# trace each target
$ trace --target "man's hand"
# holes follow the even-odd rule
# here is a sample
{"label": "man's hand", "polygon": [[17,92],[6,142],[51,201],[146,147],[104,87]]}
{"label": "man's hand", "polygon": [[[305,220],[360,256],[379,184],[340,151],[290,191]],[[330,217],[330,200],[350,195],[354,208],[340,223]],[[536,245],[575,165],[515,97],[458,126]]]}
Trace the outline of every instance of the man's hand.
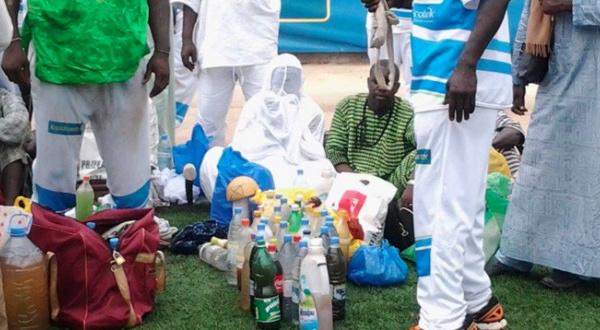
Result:
{"label": "man's hand", "polygon": [[[380,2],[380,0],[361,0],[361,1],[365,7],[369,12],[375,12]],[[393,1],[389,0],[388,1],[388,5],[389,3],[390,7],[392,6],[391,2]]]}
{"label": "man's hand", "polygon": [[155,77],[154,85],[150,94],[151,98],[159,94],[168,86],[169,82],[169,66],[168,57],[166,54],[160,53],[155,52],[154,54],[148,63],[142,84],[146,84],[150,79],[153,73]]}
{"label": "man's hand", "polygon": [[475,110],[475,106],[477,87],[477,79],[475,66],[463,66],[459,64],[448,81],[446,87],[446,95],[443,103],[449,106],[449,119],[452,121],[456,120],[459,124],[463,120],[469,120],[470,116]]}
{"label": "man's hand", "polygon": [[413,205],[413,201],[414,187],[412,184],[408,184],[406,188],[402,194],[400,199],[401,205],[402,207],[407,208],[412,210]]}
{"label": "man's hand", "polygon": [[193,71],[195,67],[195,65],[197,61],[197,50],[195,44],[190,40],[184,40],[182,45],[181,56],[182,61],[183,65],[191,71]]}
{"label": "man's hand", "polygon": [[22,48],[20,41],[16,40],[11,43],[5,51],[2,63],[2,68],[6,74],[9,80],[17,84],[30,84],[30,66],[25,52]]}
{"label": "man's hand", "polygon": [[338,173],[352,173],[354,172],[352,168],[347,164],[346,163],[343,163],[335,165],[335,168]]}
{"label": "man's hand", "polygon": [[572,0],[539,0],[544,14],[549,15],[553,15],[558,14],[564,12],[572,12],[573,2]]}
{"label": "man's hand", "polygon": [[514,85],[513,88],[513,105],[511,109],[512,112],[520,116],[521,116],[525,115],[528,110],[526,109],[525,104],[525,86],[520,86]]}

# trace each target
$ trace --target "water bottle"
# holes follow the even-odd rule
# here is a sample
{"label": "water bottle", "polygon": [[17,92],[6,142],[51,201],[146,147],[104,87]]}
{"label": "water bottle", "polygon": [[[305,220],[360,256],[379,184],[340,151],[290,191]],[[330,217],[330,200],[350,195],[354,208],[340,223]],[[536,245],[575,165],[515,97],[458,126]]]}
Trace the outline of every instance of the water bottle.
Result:
{"label": "water bottle", "polygon": [[200,260],[221,271],[227,271],[229,266],[228,259],[228,253],[227,249],[221,247],[207,242],[200,246],[199,251],[199,256]]}
{"label": "water bottle", "polygon": [[244,260],[242,270],[241,281],[241,287],[239,300],[239,304],[240,308],[244,311],[250,311],[250,260],[252,251],[254,247],[255,235],[251,233],[251,239],[244,248]]}
{"label": "water bottle", "polygon": [[320,238],[321,238],[324,250],[324,251],[328,251],[328,250],[330,246],[330,238],[329,234],[330,230],[328,226],[325,225],[321,227],[320,234]]}
{"label": "water bottle", "polygon": [[334,174],[331,168],[327,168],[322,170],[321,174],[321,178],[315,188],[317,195],[322,202],[326,201],[330,190],[333,184],[334,178]]}
{"label": "water bottle", "polygon": [[305,229],[302,234],[302,239],[307,240],[305,241],[310,241],[311,237],[312,239],[311,232],[311,231],[307,229]]}
{"label": "water bottle", "polygon": [[337,222],[335,222],[335,226],[339,236],[340,240],[340,247],[344,256],[347,265],[349,258],[350,234],[350,232],[347,221],[347,213],[344,211],[339,211],[339,218]]}
{"label": "water bottle", "polygon": [[306,256],[308,252],[308,240],[300,240],[299,244],[299,248],[298,252],[294,261],[292,272],[292,295],[293,321],[296,326],[299,322],[299,317],[298,306],[300,299],[300,282],[301,264],[303,260]]}
{"label": "water bottle", "polygon": [[27,227],[10,225],[10,236],[0,253],[0,266],[3,278],[3,285],[8,329],[48,329],[50,325],[49,315],[48,276],[47,264],[44,259],[44,255],[27,237],[31,222]]}
{"label": "water bottle", "polygon": [[81,222],[84,221],[93,214],[94,196],[94,192],[93,188],[90,183],[90,176],[83,176],[83,182],[78,188],[76,192],[76,207],[75,211],[76,215],[76,219]]}
{"label": "water bottle", "polygon": [[304,233],[305,230],[310,230],[309,221],[307,217],[301,219],[301,224],[300,228],[298,232]]}
{"label": "water bottle", "polygon": [[333,321],[343,321],[346,316],[346,263],[340,245],[340,241],[339,237],[332,237],[330,247],[326,256],[328,272],[332,295],[332,301]]}
{"label": "water bottle", "polygon": [[169,141],[167,134],[161,134],[158,149],[158,169],[161,171],[166,168],[173,169],[173,160],[172,147]]}
{"label": "water bottle", "polygon": [[277,241],[277,246],[278,250],[281,250],[281,248],[284,242],[284,236],[289,233],[288,229],[288,225],[287,221],[281,221],[279,224],[279,229],[278,227],[276,235]]}
{"label": "water bottle", "polygon": [[339,235],[335,226],[333,217],[329,216],[325,218],[327,219],[326,220],[325,225],[329,227],[329,234],[330,238],[337,237],[339,237]]}
{"label": "water bottle", "polygon": [[292,241],[292,237],[290,234],[286,234],[283,239],[284,241],[279,253],[279,258],[283,271],[283,298],[281,305],[282,317],[283,321],[292,321],[294,310],[292,298],[293,286],[293,268],[297,253],[297,250]]}
{"label": "water bottle", "polygon": [[288,203],[288,199],[285,197],[283,197],[280,199],[281,203],[281,214],[282,220],[287,221],[288,221],[291,213],[291,207]]}
{"label": "water bottle", "polygon": [[304,174],[304,170],[302,169],[297,169],[297,173],[293,186],[297,188],[309,188],[308,182],[306,180]]}
{"label": "water bottle", "polygon": [[237,284],[237,257],[240,251],[240,242],[242,234],[242,220],[241,216],[242,210],[241,208],[234,208],[234,217],[230,222],[227,240],[228,260],[229,265],[226,277],[228,284],[236,286]]}

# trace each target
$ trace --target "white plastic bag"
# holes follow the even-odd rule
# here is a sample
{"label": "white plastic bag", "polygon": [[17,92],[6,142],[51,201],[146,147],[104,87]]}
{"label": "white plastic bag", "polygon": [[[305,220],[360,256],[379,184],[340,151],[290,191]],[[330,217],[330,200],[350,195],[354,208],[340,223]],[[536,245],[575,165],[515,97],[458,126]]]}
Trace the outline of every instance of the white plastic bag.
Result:
{"label": "white plastic bag", "polygon": [[326,202],[326,206],[335,210],[345,209],[351,217],[358,218],[365,235],[364,241],[370,245],[379,246],[383,236],[385,221],[387,214],[389,204],[393,199],[397,191],[396,187],[390,183],[373,175],[352,173],[342,173],[336,176]]}
{"label": "white plastic bag", "polygon": [[208,200],[212,202],[212,199],[215,187],[219,172],[217,167],[221,157],[223,153],[224,148],[217,146],[209,149],[204,158],[199,171],[200,178],[200,182],[202,191]]}

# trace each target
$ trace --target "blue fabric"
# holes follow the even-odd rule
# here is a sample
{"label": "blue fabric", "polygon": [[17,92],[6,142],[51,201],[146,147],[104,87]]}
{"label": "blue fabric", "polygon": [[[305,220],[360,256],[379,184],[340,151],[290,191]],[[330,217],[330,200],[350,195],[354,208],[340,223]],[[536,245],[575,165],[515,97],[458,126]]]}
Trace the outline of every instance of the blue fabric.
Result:
{"label": "blue fabric", "polygon": [[425,277],[430,276],[431,268],[431,247],[427,247],[429,248],[415,249],[416,266],[416,270],[418,277]]}
{"label": "blue fabric", "polygon": [[150,190],[150,183],[148,180],[142,187],[133,193],[125,196],[119,196],[111,195],[114,201],[117,209],[132,209],[145,207],[148,201]]}
{"label": "blue fabric", "polygon": [[178,123],[182,123],[184,119],[185,118],[189,108],[189,106],[190,105],[179,102],[176,102],[176,120]]}
{"label": "blue fabric", "polygon": [[374,286],[381,287],[397,285],[402,283],[406,280],[408,273],[408,267],[404,261],[400,258],[400,254],[397,248],[390,246],[387,240],[383,240],[381,247],[362,245],[355,253],[350,261],[348,269],[348,276],[351,282],[360,286]]}
{"label": "blue fabric", "polygon": [[227,200],[226,195],[227,187],[232,180],[240,176],[247,176],[255,180],[262,191],[275,189],[273,178],[269,170],[257,164],[250,162],[242,157],[241,153],[234,151],[230,146],[224,150],[217,166],[218,170],[218,176],[216,182],[211,206],[210,219],[215,220],[221,226],[228,226],[232,215],[232,203]]}
{"label": "blue fabric", "polygon": [[[173,147],[173,159],[176,173],[179,174],[183,173],[183,168],[186,164],[190,163],[195,166],[197,171],[199,170],[205,155],[209,148],[209,140],[206,136],[202,128],[198,123],[193,129],[191,139],[184,144]],[[195,186],[200,187],[198,174],[194,183]]]}
{"label": "blue fabric", "polygon": [[35,185],[35,190],[39,204],[57,213],[63,213],[76,206],[76,198],[75,194],[58,192],[52,191],[44,188],[38,185]]}

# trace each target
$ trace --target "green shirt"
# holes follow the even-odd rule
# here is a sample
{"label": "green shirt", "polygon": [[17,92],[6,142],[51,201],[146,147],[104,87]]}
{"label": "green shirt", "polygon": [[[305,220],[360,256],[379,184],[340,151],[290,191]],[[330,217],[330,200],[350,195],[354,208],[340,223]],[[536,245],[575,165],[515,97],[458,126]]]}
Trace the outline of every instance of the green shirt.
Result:
{"label": "green shirt", "polygon": [[141,60],[149,51],[146,41],[149,11],[147,0],[29,0],[25,31],[29,31],[35,50],[35,74],[42,81],[58,84],[96,84],[122,82],[131,78],[137,70]]}
{"label": "green shirt", "polygon": [[[405,188],[415,166],[415,156],[416,144],[414,136],[413,120],[414,114],[410,106],[404,101],[397,99],[393,110],[379,118],[367,107],[365,111],[366,93],[346,98],[339,103],[336,108],[326,146],[327,158],[335,165],[346,163],[356,172],[371,174],[388,181],[396,186],[400,194]],[[360,124],[364,117],[364,125]],[[362,134],[359,126],[363,127]]]}

